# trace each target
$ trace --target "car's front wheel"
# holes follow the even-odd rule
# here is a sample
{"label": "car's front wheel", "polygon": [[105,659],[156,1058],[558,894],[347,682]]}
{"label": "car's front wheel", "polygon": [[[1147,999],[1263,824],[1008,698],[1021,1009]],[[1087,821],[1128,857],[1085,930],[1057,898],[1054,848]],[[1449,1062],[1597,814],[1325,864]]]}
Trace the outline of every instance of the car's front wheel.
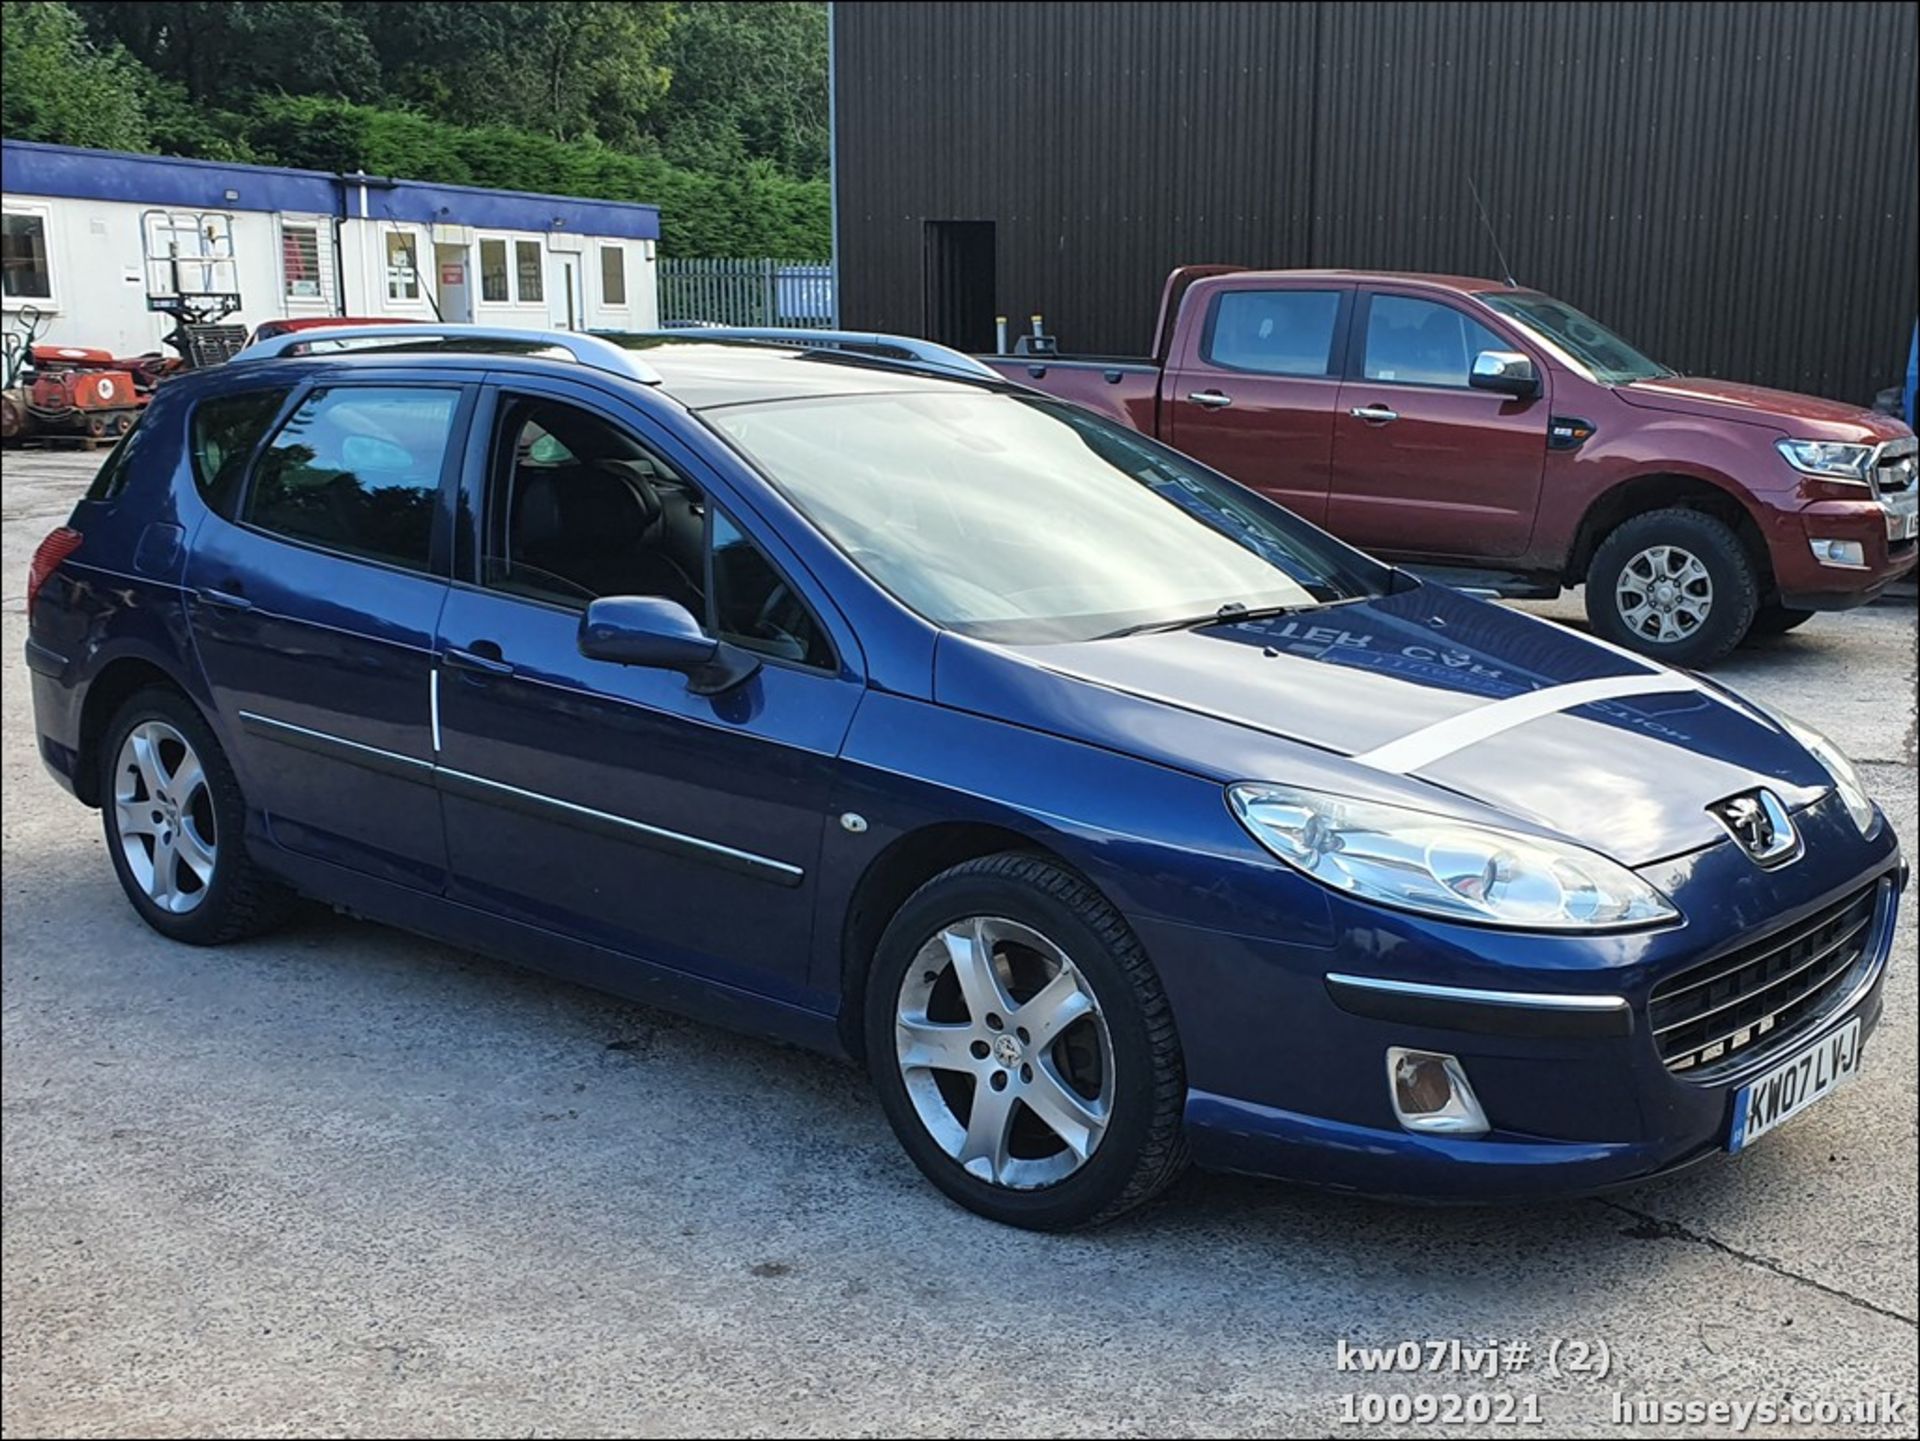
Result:
{"label": "car's front wheel", "polygon": [[1726,656],[1747,635],[1758,605],[1759,579],[1755,563],[1735,529],[1714,515],[1685,508],[1672,508],[1630,517],[1608,534],[1595,553],[1586,581],[1586,609],[1594,631],[1605,639],[1667,663],[1690,667],[1708,665]]}
{"label": "car's front wheel", "polygon": [[1186,1089],[1180,1047],[1159,978],[1122,916],[1083,879],[1046,857],[1009,853],[968,861],[932,879],[906,902],[880,941],[868,989],[865,1033],[869,1062],[888,1118],[912,1159],[950,1198],[991,1219],[1032,1229],[1059,1230],[1106,1220],[1150,1199],[1178,1174],[1186,1159],[1180,1121]]}
{"label": "car's front wheel", "polygon": [[283,918],[293,899],[291,892],[260,871],[246,851],[244,840],[245,807],[239,785],[214,735],[192,703],[171,690],[152,688],[134,694],[110,721],[100,753],[100,795],[107,850],[129,900],[148,925],[170,938],[196,944],[216,944],[264,931]]}

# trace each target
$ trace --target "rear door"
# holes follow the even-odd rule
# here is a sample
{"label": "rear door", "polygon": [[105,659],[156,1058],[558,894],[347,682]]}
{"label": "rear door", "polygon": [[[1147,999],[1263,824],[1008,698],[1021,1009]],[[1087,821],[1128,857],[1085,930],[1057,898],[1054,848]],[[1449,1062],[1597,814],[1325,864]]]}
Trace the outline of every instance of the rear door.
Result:
{"label": "rear door", "polygon": [[1339,396],[1338,364],[1353,288],[1326,284],[1274,285],[1225,283],[1208,298],[1198,324],[1187,326],[1170,359],[1164,382],[1166,428],[1162,438],[1202,462],[1255,489],[1313,523],[1325,523],[1335,412]]}
{"label": "rear door", "polygon": [[[1362,291],[1351,331],[1349,378],[1339,389],[1327,527],[1349,543],[1386,553],[1466,560],[1516,558],[1527,550],[1539,501],[1550,409],[1547,366],[1526,345],[1492,328],[1493,317],[1475,315],[1450,300],[1381,287]],[[1472,389],[1467,382],[1476,355],[1487,348],[1532,354],[1543,388],[1528,400]]]}
{"label": "rear door", "polygon": [[424,891],[440,891],[445,875],[445,844],[432,776],[430,677],[434,631],[446,599],[449,525],[443,498],[451,495],[476,387],[403,377],[373,379],[362,373],[349,382],[316,384],[289,397],[242,483],[214,411],[219,399],[203,402],[194,419],[195,462],[211,471],[208,514],[193,537],[186,582],[194,642],[247,794],[276,842],[292,851]]}

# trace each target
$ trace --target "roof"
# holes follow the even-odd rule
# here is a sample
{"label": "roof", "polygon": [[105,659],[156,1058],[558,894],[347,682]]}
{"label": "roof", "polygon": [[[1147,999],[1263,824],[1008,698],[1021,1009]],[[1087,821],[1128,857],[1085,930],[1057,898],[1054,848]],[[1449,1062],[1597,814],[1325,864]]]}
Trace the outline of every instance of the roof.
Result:
{"label": "roof", "polygon": [[953,393],[955,386],[993,384],[943,373],[938,374],[874,356],[756,342],[700,340],[694,331],[687,337],[605,337],[639,353],[661,376],[662,389],[691,409],[819,396],[917,391]]}
{"label": "roof", "polygon": [[1341,269],[1278,269],[1266,270],[1244,269],[1204,278],[1241,280],[1267,277],[1294,280],[1371,283],[1398,282],[1462,294],[1470,294],[1510,288],[1503,281],[1489,278],[1436,273]]}
{"label": "roof", "polygon": [[[746,342],[647,336],[626,340],[605,336],[631,350],[660,376],[658,389],[690,409],[829,396],[899,393],[952,393],[960,386],[998,390],[1004,384],[986,376],[979,380],[916,369],[912,364],[864,354]],[[620,377],[548,354],[492,350],[440,350],[429,345],[400,349],[373,346],[359,350],[240,360],[190,373],[168,383],[173,388],[201,381],[212,386],[244,373],[306,376],[332,368],[423,366],[477,376],[489,371],[517,370],[618,381]]]}
{"label": "roof", "polygon": [[129,153],[6,139],[0,143],[8,195],[58,197],[216,210],[281,212],[537,232],[559,231],[611,238],[658,239],[659,208],[651,204],[504,190],[396,178]]}

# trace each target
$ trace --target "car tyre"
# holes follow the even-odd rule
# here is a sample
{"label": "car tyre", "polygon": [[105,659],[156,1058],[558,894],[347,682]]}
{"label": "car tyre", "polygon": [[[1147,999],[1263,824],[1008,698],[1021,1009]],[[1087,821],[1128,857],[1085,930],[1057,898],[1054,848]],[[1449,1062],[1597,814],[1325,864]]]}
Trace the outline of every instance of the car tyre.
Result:
{"label": "car tyre", "polygon": [[1726,656],[1747,635],[1759,606],[1759,579],[1755,562],[1734,528],[1711,514],[1686,508],[1671,508],[1630,517],[1607,535],[1595,553],[1586,581],[1586,610],[1594,632],[1607,640],[1668,664],[1694,667],[1708,665]]}
{"label": "car tyre", "polygon": [[213,732],[193,705],[176,691],[156,687],[141,690],[126,701],[110,721],[97,759],[103,828],[110,859],[132,906],[152,928],[171,939],[197,945],[218,945],[262,933],[283,922],[296,900],[294,893],[258,868],[245,844],[246,807],[240,786]]}
{"label": "car tyre", "polygon": [[1102,1223],[1152,1199],[1178,1176],[1188,1160],[1181,1122],[1186,1093],[1184,1063],[1170,1007],[1150,960],[1120,913],[1084,879],[1047,856],[1005,852],[956,865],[923,885],[902,905],[879,941],[866,993],[865,1036],[868,1061],[885,1112],[904,1148],[926,1176],[954,1201],[990,1219],[1031,1230],[1056,1231]]}

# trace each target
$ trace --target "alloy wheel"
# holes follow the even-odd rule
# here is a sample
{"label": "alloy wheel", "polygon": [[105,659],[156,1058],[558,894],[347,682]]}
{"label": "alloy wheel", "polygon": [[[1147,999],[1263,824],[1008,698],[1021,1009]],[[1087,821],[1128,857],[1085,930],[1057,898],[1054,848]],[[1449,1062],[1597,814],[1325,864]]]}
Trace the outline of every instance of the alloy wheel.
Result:
{"label": "alloy wheel", "polygon": [[1630,559],[1619,574],[1615,589],[1616,606],[1624,623],[1639,636],[1662,644],[1688,639],[1698,631],[1713,607],[1713,585],[1710,573],[1698,557],[1686,549],[1671,545],[1648,546]]}
{"label": "alloy wheel", "polygon": [[162,720],[146,720],[132,727],[123,742],[116,761],[114,800],[117,838],[132,877],[156,907],[179,916],[192,911],[203,902],[214,877],[217,853],[217,831],[213,801],[202,764],[183,734]]}
{"label": "alloy wheel", "polygon": [[970,1176],[1014,1190],[1052,1185],[1079,1170],[1095,1153],[1109,1125],[1115,1079],[1112,1041],[1096,994],[1062,948],[1033,928],[1003,917],[975,916],[951,922],[921,945],[901,984],[895,1015],[896,1056],[910,1101],[929,1134]]}

